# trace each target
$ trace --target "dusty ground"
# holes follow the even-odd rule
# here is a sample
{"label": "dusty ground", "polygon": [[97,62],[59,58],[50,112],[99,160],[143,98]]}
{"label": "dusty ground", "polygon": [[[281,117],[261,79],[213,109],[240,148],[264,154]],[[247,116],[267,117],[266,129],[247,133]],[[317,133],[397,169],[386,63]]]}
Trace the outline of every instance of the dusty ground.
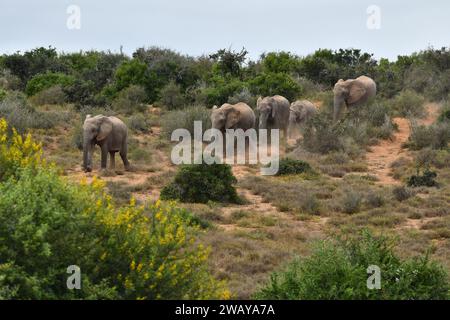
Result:
{"label": "dusty ground", "polygon": [[[393,178],[392,175],[391,165],[401,157],[408,159],[411,159],[411,155],[401,146],[409,139],[411,128],[410,130],[411,123],[407,118],[393,118],[393,122],[397,125],[398,129],[394,134],[392,138],[388,140],[381,140],[378,145],[371,147],[371,151],[366,154],[366,159],[369,173],[377,177],[378,183],[386,185],[398,185],[402,182]],[[426,105],[427,115],[424,119],[419,119],[419,124],[426,125],[432,124],[436,119],[438,117],[439,105],[435,103],[430,103]]]}

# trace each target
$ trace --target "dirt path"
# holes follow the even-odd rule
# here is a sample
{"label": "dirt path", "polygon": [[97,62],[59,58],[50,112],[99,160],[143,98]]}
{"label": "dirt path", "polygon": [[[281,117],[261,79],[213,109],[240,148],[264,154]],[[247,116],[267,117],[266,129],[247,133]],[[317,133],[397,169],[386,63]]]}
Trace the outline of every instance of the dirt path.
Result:
{"label": "dirt path", "polygon": [[[368,166],[368,173],[377,177],[380,184],[397,185],[401,182],[392,177],[391,166],[392,163],[401,157],[411,159],[411,156],[408,151],[402,148],[403,143],[405,143],[410,135],[410,123],[408,119],[404,118],[394,118],[393,121],[398,127],[398,131],[394,133],[393,137],[388,140],[382,140],[378,145],[371,147],[371,151],[366,154],[366,159]],[[426,106],[427,114],[426,118],[419,120],[419,124],[426,125],[431,125],[437,118],[439,109],[439,105],[435,103],[428,103]]]}

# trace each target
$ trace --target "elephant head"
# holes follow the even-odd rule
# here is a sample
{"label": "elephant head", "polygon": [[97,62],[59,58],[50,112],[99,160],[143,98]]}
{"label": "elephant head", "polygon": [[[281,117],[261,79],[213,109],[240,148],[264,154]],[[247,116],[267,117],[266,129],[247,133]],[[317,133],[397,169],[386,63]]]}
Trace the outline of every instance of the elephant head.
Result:
{"label": "elephant head", "polygon": [[240,111],[232,105],[228,104],[224,104],[219,108],[215,105],[212,110],[211,117],[212,128],[214,128],[222,131],[228,129],[234,128],[234,127],[239,121],[240,115]]}
{"label": "elephant head", "polygon": [[277,103],[273,97],[267,97],[265,98],[259,97],[257,101],[257,109],[259,112],[259,128],[262,129],[267,129],[268,127],[268,123],[274,119],[276,110],[275,104]]}
{"label": "elephant head", "polygon": [[334,109],[333,118],[335,122],[338,118],[341,110],[341,108],[344,103],[348,107],[357,104],[363,100],[363,98],[367,96],[367,90],[366,86],[364,82],[357,79],[351,79],[344,81],[343,79],[339,79],[335,85],[333,90],[334,96]]}
{"label": "elephant head", "polygon": [[108,135],[112,132],[113,124],[111,120],[107,117],[102,115],[98,115],[94,117],[87,115],[83,125],[83,164],[84,170],[88,172],[92,171],[92,152],[95,144],[99,143],[108,137]]}

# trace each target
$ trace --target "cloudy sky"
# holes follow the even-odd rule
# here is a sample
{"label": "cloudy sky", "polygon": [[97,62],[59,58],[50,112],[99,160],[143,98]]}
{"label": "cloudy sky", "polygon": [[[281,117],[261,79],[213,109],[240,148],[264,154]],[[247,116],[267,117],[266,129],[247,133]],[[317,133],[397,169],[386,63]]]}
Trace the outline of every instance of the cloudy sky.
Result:
{"label": "cloudy sky", "polygon": [[[34,47],[51,45],[61,51],[73,51],[95,49],[118,51],[123,45],[123,51],[130,54],[138,47],[155,45],[173,49],[186,54],[197,55],[213,52],[220,48],[231,47],[237,50],[245,46],[253,59],[266,51],[289,51],[303,56],[319,48],[360,48],[379,57],[395,59],[398,54],[407,54],[432,46],[438,48],[450,45],[450,1],[446,0],[369,0],[312,0],[308,1],[294,0],[95,0],[0,0],[0,53],[11,53],[19,50],[23,51]],[[71,5],[76,5],[80,12],[79,20]],[[376,6],[375,10],[367,10],[372,5]]]}

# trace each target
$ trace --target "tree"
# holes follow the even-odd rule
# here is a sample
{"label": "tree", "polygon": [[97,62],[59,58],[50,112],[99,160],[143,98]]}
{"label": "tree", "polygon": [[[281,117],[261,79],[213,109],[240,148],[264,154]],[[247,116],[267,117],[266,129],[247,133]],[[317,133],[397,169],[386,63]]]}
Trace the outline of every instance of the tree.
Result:
{"label": "tree", "polygon": [[216,67],[219,73],[225,76],[238,77],[240,78],[242,74],[242,67],[246,59],[248,52],[244,47],[240,52],[233,51],[230,49],[222,49],[218,50],[215,54],[210,55],[210,58],[216,62]]}

